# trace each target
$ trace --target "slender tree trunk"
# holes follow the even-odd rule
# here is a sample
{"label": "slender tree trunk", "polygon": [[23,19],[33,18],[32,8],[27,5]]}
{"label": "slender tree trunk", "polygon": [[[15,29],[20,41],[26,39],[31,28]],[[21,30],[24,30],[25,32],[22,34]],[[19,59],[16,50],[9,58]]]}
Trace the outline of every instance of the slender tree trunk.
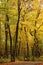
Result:
{"label": "slender tree trunk", "polygon": [[27,48],[27,60],[29,60],[29,49],[28,42],[28,38],[26,30],[26,27],[24,27],[25,34],[26,36]]}
{"label": "slender tree trunk", "polygon": [[19,41],[18,53],[18,56],[20,56],[20,51],[21,41]]}
{"label": "slender tree trunk", "polygon": [[[6,56],[8,52],[7,51],[7,44],[8,38],[8,34],[9,32],[10,42],[10,48],[11,60],[11,62],[13,58],[12,57],[12,40],[10,28],[9,24],[6,23],[5,25],[5,29],[6,39],[5,43],[6,42],[5,46],[6,52]],[[6,15],[6,21],[9,22],[9,18],[7,14]]]}
{"label": "slender tree trunk", "polygon": [[8,39],[8,31],[6,23],[5,26],[5,57],[9,58],[8,57],[8,43],[7,45],[8,41],[7,43]]}
{"label": "slender tree trunk", "polygon": [[29,47],[27,42],[27,60],[29,60]]}
{"label": "slender tree trunk", "polygon": [[[10,39],[10,51],[11,57],[11,61],[13,61],[12,58],[13,60],[12,55],[12,38],[10,28],[9,24],[6,23],[6,24],[8,31]],[[6,15],[6,21],[9,22],[9,18],[7,14]],[[6,43],[7,45],[7,38],[8,36],[6,32],[7,37],[6,35]],[[7,0],[7,4],[8,2],[10,0]],[[7,47],[8,46],[6,46],[6,47]]]}
{"label": "slender tree trunk", "polygon": [[[35,41],[34,45],[38,46],[38,40],[36,36],[37,31],[38,30],[34,29],[34,43]],[[32,59],[34,62],[34,53],[35,55],[34,51],[34,47],[33,45],[32,53],[33,57]],[[38,19],[38,18],[40,14],[40,8],[37,13],[36,19]],[[36,27],[37,21],[35,21],[35,25],[34,25],[36,29]],[[37,50],[36,49],[36,51],[37,51]]]}
{"label": "slender tree trunk", "polygon": [[13,55],[12,44],[12,38],[10,28],[9,24],[8,26],[9,31],[10,43],[10,51],[11,57],[11,61],[13,61]]}
{"label": "slender tree trunk", "polygon": [[1,21],[0,23],[0,58],[2,53],[1,46]]}
{"label": "slender tree trunk", "polygon": [[18,0],[18,19],[16,27],[16,32],[15,36],[16,34],[15,44],[15,48],[13,49],[15,49],[14,53],[16,58],[17,54],[17,48],[18,36],[19,25],[20,17],[20,0]]}

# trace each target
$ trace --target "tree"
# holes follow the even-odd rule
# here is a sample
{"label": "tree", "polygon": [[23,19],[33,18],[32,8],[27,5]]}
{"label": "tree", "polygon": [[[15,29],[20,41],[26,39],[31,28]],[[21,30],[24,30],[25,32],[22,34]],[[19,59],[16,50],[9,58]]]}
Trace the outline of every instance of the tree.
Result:
{"label": "tree", "polygon": [[26,39],[27,44],[26,42],[27,48],[27,60],[29,60],[29,49],[28,42],[28,38],[26,28],[25,26],[24,28]]}
{"label": "tree", "polygon": [[15,48],[13,49],[15,49],[14,53],[15,51],[14,55],[17,56],[17,48],[18,36],[18,31],[19,27],[20,17],[20,11],[21,13],[20,5],[20,3],[21,5],[20,0],[18,0],[18,19],[16,27],[16,29],[15,36],[16,34],[15,43]]}
{"label": "tree", "polygon": [[[40,57],[41,53],[41,48],[39,46],[38,42],[39,42],[37,37],[36,34],[38,30],[43,24],[42,23],[36,31],[36,27],[37,21],[35,21],[35,25],[34,34],[34,44],[32,49],[33,61],[34,59],[34,55],[36,57]],[[36,20],[37,20],[40,14],[40,8],[37,13]]]}
{"label": "tree", "polygon": [[[20,56],[20,52],[21,40],[19,41],[18,50],[18,56]],[[21,38],[20,37],[20,39],[21,39]]]}
{"label": "tree", "polygon": [[[8,50],[7,46],[8,34],[9,32],[10,42],[10,48],[11,60],[12,62],[12,39],[11,35],[10,26],[7,24],[5,24],[5,29],[6,39],[5,43],[6,42],[5,48],[7,56],[8,58],[8,54],[7,51],[8,53],[7,48]],[[6,21],[9,22],[9,18],[7,14],[6,17]]]}
{"label": "tree", "polygon": [[[4,15],[6,16],[6,22],[8,22],[8,23],[5,23],[5,34],[6,38],[5,43],[6,41],[5,46],[5,53],[8,59],[8,45],[7,47],[8,41],[7,43],[8,38],[8,34],[9,32],[10,42],[10,48],[11,60],[12,62],[12,40],[10,28],[9,23],[8,25],[9,22],[9,18],[8,14]],[[7,4],[8,2],[8,0],[7,0]],[[6,14],[8,11],[7,9],[7,11]]]}
{"label": "tree", "polygon": [[0,23],[0,58],[2,54],[1,47],[1,21]]}

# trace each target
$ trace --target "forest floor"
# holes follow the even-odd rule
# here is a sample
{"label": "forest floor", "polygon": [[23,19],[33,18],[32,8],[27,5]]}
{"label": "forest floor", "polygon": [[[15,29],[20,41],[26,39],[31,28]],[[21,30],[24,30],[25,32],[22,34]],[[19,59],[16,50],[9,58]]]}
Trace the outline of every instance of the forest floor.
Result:
{"label": "forest floor", "polygon": [[27,62],[23,61],[18,61],[20,62],[16,61],[18,62],[13,62],[5,63],[1,63],[0,65],[43,65],[43,62],[31,62],[25,61]]}

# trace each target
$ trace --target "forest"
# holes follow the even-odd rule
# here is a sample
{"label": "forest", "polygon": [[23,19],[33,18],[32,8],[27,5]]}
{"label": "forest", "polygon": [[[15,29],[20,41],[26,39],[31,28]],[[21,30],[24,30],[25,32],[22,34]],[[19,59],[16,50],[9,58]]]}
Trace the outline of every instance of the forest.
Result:
{"label": "forest", "polygon": [[15,0],[17,1],[13,0],[0,0],[0,63],[7,62],[23,61],[43,61],[43,0]]}

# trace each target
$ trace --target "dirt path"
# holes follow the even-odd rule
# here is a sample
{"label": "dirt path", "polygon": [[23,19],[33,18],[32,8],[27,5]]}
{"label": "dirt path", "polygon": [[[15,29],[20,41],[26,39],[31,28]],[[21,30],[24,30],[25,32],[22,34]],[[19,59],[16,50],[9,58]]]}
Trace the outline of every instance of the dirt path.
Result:
{"label": "dirt path", "polygon": [[39,62],[29,62],[25,61],[27,62],[22,61],[24,62],[19,61],[21,62],[16,62],[4,63],[0,64],[1,65],[43,65],[43,63]]}

